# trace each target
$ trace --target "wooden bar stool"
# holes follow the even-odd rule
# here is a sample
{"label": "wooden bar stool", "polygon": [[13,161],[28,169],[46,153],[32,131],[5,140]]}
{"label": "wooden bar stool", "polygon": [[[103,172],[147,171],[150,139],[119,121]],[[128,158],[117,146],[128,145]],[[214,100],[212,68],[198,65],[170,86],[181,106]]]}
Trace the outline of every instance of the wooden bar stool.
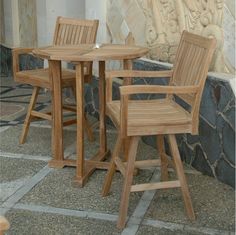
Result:
{"label": "wooden bar stool", "polygon": [[[45,88],[53,92],[52,82],[50,79],[49,72],[48,68],[44,69],[40,69],[28,70],[20,71],[19,62],[19,56],[22,54],[26,54],[31,52],[34,48],[17,48],[13,50],[13,69],[14,81],[25,84],[29,84],[33,86],[33,91],[28,109],[28,111],[24,122],[23,129],[20,139],[20,144],[25,143],[26,138],[29,128],[31,120],[36,118],[50,120],[51,122],[53,117],[50,112],[44,113],[34,110],[38,95],[41,88]],[[64,45],[69,45],[90,44],[95,43],[98,26],[98,20],[84,20],[58,17],[57,19],[54,36],[53,45],[63,46]],[[70,69],[62,69],[62,88],[71,87],[75,96],[75,71]],[[90,83],[92,76],[92,62],[87,62],[89,63],[85,63],[85,73],[84,77],[85,83]],[[91,141],[94,139],[91,127],[84,116],[85,131],[86,130],[89,140]],[[63,123],[64,126],[70,125],[76,123],[76,119],[68,120]],[[63,109],[74,112],[76,112],[76,109],[72,107],[64,106],[63,105]],[[53,102],[52,107],[53,109]]]}
{"label": "wooden bar stool", "polygon": [[[124,177],[123,191],[122,192],[117,227],[122,228],[125,226],[130,192],[179,187],[181,190],[187,214],[190,219],[194,220],[195,216],[178,148],[176,141],[175,134],[188,133],[195,135],[198,134],[199,112],[199,108],[202,94],[209,67],[216,43],[215,39],[211,39],[192,34],[184,31],[177,51],[175,64],[172,71],[137,71],[127,70],[106,72],[107,82],[107,98],[106,113],[114,123],[118,130],[118,138],[112,155],[112,159],[103,186],[102,195],[106,196],[110,190],[112,179],[116,169],[118,169]],[[123,78],[145,78],[170,77],[169,86],[149,85],[129,85],[120,87],[121,100],[112,100],[112,78],[116,77]],[[146,136],[149,135],[157,135],[157,143],[160,159],[156,159],[136,161],[137,146],[141,136]],[[161,165],[161,178],[163,182],[149,183],[132,185],[134,169],[141,167],[152,167]],[[165,98],[160,99],[142,100],[131,100],[133,94],[166,94]],[[127,162],[120,158],[119,155],[121,151],[122,143],[128,136],[130,140]],[[176,171],[178,179],[169,181],[167,167],[172,164]],[[164,144],[164,135],[166,135],[169,143],[172,159],[166,154]],[[176,101],[176,96],[189,106],[185,108]]]}

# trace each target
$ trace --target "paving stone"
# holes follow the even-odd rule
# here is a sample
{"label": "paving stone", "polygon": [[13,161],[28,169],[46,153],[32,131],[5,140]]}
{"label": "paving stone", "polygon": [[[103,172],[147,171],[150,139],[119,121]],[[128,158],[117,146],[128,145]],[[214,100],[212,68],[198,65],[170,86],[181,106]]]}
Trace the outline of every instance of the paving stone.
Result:
{"label": "paving stone", "polygon": [[[43,128],[35,127],[31,126],[26,140],[26,143],[22,145],[19,144],[19,138],[21,134],[22,128],[22,126],[18,125],[20,126],[15,126],[10,128],[3,132],[1,132],[1,136],[0,147],[1,151],[13,153],[42,156],[51,156],[51,128]],[[70,145],[75,141],[76,137],[76,133],[73,131],[69,131],[65,130],[64,133],[64,146],[66,147]]]}
{"label": "paving stone", "polygon": [[[106,172],[97,170],[89,179],[89,180],[82,189],[74,182],[75,172],[75,168],[63,168],[65,169],[56,170],[51,173],[28,193],[26,194],[20,202],[29,204],[44,205],[63,208],[81,210],[85,210],[108,213],[113,213],[117,214],[119,210],[120,197],[122,186],[123,181],[123,177],[118,173],[115,174],[114,179],[112,183],[111,194],[106,197],[102,197],[101,194],[102,187]],[[131,195],[129,206],[129,214],[134,210],[143,192],[133,193]],[[138,176],[136,178],[135,182],[142,182],[150,179],[151,175],[151,171],[140,171]]]}
{"label": "paving stone", "polygon": [[0,90],[1,96],[6,93],[13,89],[15,89],[10,86],[0,86]]}
{"label": "paving stone", "polygon": [[157,228],[150,226],[141,226],[136,234],[137,235],[158,235],[156,234],[161,235],[202,235],[206,233],[195,232],[192,232],[180,230],[171,230],[163,228]]}
{"label": "paving stone", "polygon": [[7,234],[10,235],[17,235],[15,234],[24,235],[66,235],[64,234],[73,235],[113,235],[120,234],[116,227],[114,222],[99,220],[82,218],[70,216],[66,216],[55,214],[44,213],[27,211],[25,210],[19,210],[11,209],[6,215],[6,217],[9,221],[11,226]]}
{"label": "paving stone", "polygon": [[0,182],[7,182],[12,181],[28,176],[32,176],[35,174],[42,168],[47,164],[46,162],[34,160],[17,159],[2,157],[1,155],[0,160]]}
{"label": "paving stone", "polygon": [[180,189],[158,190],[153,200],[145,217],[155,219],[171,222],[187,224],[191,226],[196,226],[214,228],[222,230],[235,231],[235,193],[234,189],[229,186],[225,184],[221,183],[215,179],[204,175],[192,175],[188,174],[187,177],[188,182],[192,199],[193,205],[196,215],[196,222],[190,222],[186,216],[183,202],[181,194]]}
{"label": "paving stone", "polygon": [[[101,191],[106,172],[104,171],[96,171],[89,179],[88,183],[81,189],[74,182],[75,172],[75,168],[63,168],[65,169],[55,170],[51,173],[21,200],[24,202],[38,204],[44,204],[56,207],[60,206],[63,208],[76,208],[80,210],[83,209],[85,210],[90,209],[97,211],[101,211],[109,213],[113,212],[118,213],[120,195],[123,182],[123,177],[121,177],[120,173],[116,173],[112,184],[111,195],[105,198],[101,198]],[[145,159],[147,156],[153,158],[157,155],[156,151],[151,147],[141,142],[140,142],[137,159]],[[134,181],[137,182],[148,182],[152,175],[152,171],[148,170],[140,170],[138,175]],[[93,143],[92,148],[87,142],[85,147],[87,156],[93,156],[97,151],[99,146],[97,142]],[[134,209],[142,193],[132,193],[130,205],[130,212]],[[108,147],[112,150],[116,138],[116,134],[108,133]],[[98,134],[96,131],[95,135],[98,140]]]}
{"label": "paving stone", "polygon": [[31,87],[27,88],[21,88],[17,86],[14,86],[12,90],[8,92],[3,94],[1,97],[1,98],[3,101],[6,100],[11,100],[13,99],[17,101],[19,100],[17,99],[23,97],[28,96],[30,97],[32,93],[32,89]]}
{"label": "paving stone", "polygon": [[14,193],[21,187],[35,174],[42,168],[46,165],[46,163],[41,161],[18,159],[14,159],[10,158],[0,157],[0,192],[1,190],[0,196],[0,200],[3,201],[5,200]]}
{"label": "paving stone", "polygon": [[[0,115],[2,120],[6,120],[6,117],[8,121],[9,120],[9,116],[15,116],[18,112],[18,114],[22,112],[24,110],[24,106],[16,104],[3,103],[1,104]],[[11,119],[14,120],[14,119],[15,118]]]}

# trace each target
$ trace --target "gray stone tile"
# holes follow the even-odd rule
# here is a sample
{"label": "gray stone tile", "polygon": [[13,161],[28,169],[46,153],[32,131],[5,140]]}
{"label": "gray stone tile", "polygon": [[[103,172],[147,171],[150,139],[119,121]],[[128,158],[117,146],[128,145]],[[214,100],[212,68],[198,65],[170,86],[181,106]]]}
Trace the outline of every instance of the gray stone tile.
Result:
{"label": "gray stone tile", "polygon": [[8,158],[0,156],[0,181],[1,183],[6,182],[17,180],[17,179],[32,176],[37,173],[40,169],[44,167],[47,163],[42,161],[32,160],[18,159]]}
{"label": "gray stone tile", "polygon": [[136,234],[137,235],[158,235],[156,234],[161,235],[202,235],[206,233],[195,232],[192,232],[180,230],[171,230],[164,228],[158,228],[150,226],[141,226]]}
{"label": "gray stone tile", "polygon": [[[22,199],[23,203],[43,204],[55,207],[69,208],[73,209],[75,208],[81,210],[91,210],[100,211],[108,213],[118,213],[121,189],[122,189],[123,179],[119,173],[116,173],[112,184],[111,195],[105,198],[101,198],[101,191],[106,172],[97,170],[89,179],[88,183],[83,188],[79,188],[74,182],[75,172],[75,168],[63,168],[65,169],[55,170],[51,173],[30,192]],[[140,142],[138,158],[142,159],[148,157],[156,157],[156,151],[151,147],[141,142]],[[148,182],[152,175],[152,171],[148,170],[140,170],[138,175],[133,182]],[[93,143],[93,144],[86,142],[85,147],[87,157],[93,156],[97,151],[99,146],[97,142]],[[129,212],[133,211],[142,193],[131,193],[130,208]],[[112,133],[108,133],[108,147],[112,150],[116,137],[116,135]],[[98,134],[96,131],[96,140],[98,140]]]}
{"label": "gray stone tile", "polygon": [[1,120],[5,120],[8,121],[13,120],[18,116],[22,115],[24,110],[25,110],[25,109],[24,105],[20,104],[11,103],[7,103],[1,102],[1,107],[0,112]]}
{"label": "gray stone tile", "polygon": [[36,161],[20,159],[14,159],[10,158],[0,157],[0,201],[4,202],[7,198],[13,194],[20,188],[34,175],[42,168],[46,165],[46,163],[41,161]]}
{"label": "gray stone tile", "polygon": [[21,235],[40,235],[44,234],[49,235],[66,235],[64,234],[73,235],[113,235],[120,234],[116,228],[115,223],[108,221],[90,219],[54,214],[36,212],[32,212],[23,210],[16,210],[14,209],[9,211],[6,215],[6,217],[9,221],[11,226],[7,234],[10,235],[20,234]]}
{"label": "gray stone tile", "polygon": [[27,88],[22,88],[14,87],[16,88],[12,90],[4,94],[3,94],[1,98],[4,100],[15,100],[17,101],[23,97],[28,96],[29,98],[32,94],[32,89],[30,87],[26,89]]}
{"label": "gray stone tile", "polygon": [[3,92],[3,94],[8,92],[8,91],[12,89],[11,87],[3,86],[5,87],[1,86],[0,87],[1,97]]}
{"label": "gray stone tile", "polygon": [[[28,193],[26,194],[20,202],[26,204],[46,205],[48,206],[64,208],[71,209],[92,211],[108,213],[113,213],[117,214],[119,209],[120,197],[123,182],[123,178],[120,173],[116,173],[114,179],[112,183],[111,194],[106,197],[101,197],[101,191],[106,172],[97,170],[93,174],[83,188],[81,188],[74,182],[75,172],[75,168],[63,168],[65,169],[56,170],[51,173]],[[142,194],[143,193],[132,193],[130,198],[129,209],[129,214],[131,214],[135,208]],[[138,176],[136,178],[135,182],[141,182],[145,181],[151,177],[151,171],[140,171]]]}
{"label": "gray stone tile", "polygon": [[1,79],[1,86],[15,86],[16,84],[13,79],[14,78],[10,76],[8,77],[4,77],[4,79]]}
{"label": "gray stone tile", "polygon": [[[16,126],[10,128],[3,132],[1,132],[0,150],[6,152],[22,154],[32,155],[51,156],[51,128],[43,128],[35,127],[31,126],[26,140],[26,143],[22,145],[19,144],[19,138],[21,134],[22,128],[22,126]],[[64,133],[64,146],[66,147],[70,145],[75,141],[76,133],[73,131],[69,131],[65,130]]]}
{"label": "gray stone tile", "polygon": [[184,206],[180,189],[158,190],[153,200],[145,217],[155,219],[172,222],[187,224],[191,226],[196,226],[214,228],[222,230],[235,231],[235,194],[234,189],[229,186],[222,183],[210,177],[202,175],[187,175],[188,182],[192,199],[193,205],[196,215],[196,222],[191,222],[189,221],[185,212]]}

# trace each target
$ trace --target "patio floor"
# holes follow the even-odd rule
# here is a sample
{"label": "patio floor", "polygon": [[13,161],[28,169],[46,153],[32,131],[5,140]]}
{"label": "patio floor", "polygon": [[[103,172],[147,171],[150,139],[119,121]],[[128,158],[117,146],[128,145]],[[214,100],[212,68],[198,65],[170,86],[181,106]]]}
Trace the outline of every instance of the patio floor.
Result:
{"label": "patio floor", "polygon": [[[0,145],[0,211],[9,221],[11,225],[10,229],[6,234],[28,235],[57,234],[79,235],[96,234],[100,235],[123,234],[131,235],[156,234],[170,235],[175,234],[187,235],[204,234],[235,234],[235,191],[229,186],[219,182],[213,178],[203,175],[195,170],[185,166],[185,170],[197,219],[192,223],[186,218],[181,194],[179,189],[152,191],[131,194],[128,212],[129,216],[126,228],[122,231],[117,229],[116,225],[122,181],[120,174],[116,173],[114,182],[112,184],[111,194],[105,198],[101,197],[101,190],[106,171],[98,170],[90,177],[88,182],[83,188],[79,188],[74,181],[75,173],[75,167],[66,167],[62,169],[53,169],[48,167],[47,163],[51,158],[50,154],[51,136],[51,127],[49,123],[40,121],[32,123],[27,140],[24,145],[19,145],[18,141],[22,129],[22,125],[31,93],[31,87],[14,84],[11,77],[1,77],[1,121],[0,134],[1,138]],[[65,155],[73,158],[75,153],[75,126],[65,127],[64,138]],[[149,170],[140,170],[138,175],[135,179],[136,182],[143,182],[160,180],[160,172],[158,168]],[[140,142],[137,158],[156,157],[155,149]],[[98,150],[98,129],[95,129],[96,142],[91,144],[86,140],[85,147],[86,157],[92,156]],[[116,130],[108,125],[108,147],[112,150],[116,137]],[[49,94],[42,92],[38,105],[39,109],[44,108],[49,102]],[[92,123],[96,121],[93,117],[88,117]],[[173,172],[169,173],[174,176]]]}

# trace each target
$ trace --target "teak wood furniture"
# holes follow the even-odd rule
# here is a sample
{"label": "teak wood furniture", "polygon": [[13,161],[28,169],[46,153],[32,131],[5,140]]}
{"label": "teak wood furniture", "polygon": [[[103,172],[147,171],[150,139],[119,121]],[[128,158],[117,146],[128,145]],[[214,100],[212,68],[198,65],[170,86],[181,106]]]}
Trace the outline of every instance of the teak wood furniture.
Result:
{"label": "teak wood furniture", "polygon": [[[122,192],[117,227],[122,228],[125,226],[130,192],[180,187],[184,201],[187,213],[190,219],[194,220],[195,216],[183,168],[176,141],[175,134],[184,133],[198,134],[199,110],[200,102],[208,70],[216,43],[214,39],[210,39],[189,33],[184,31],[179,45],[173,70],[169,71],[132,71],[128,70],[120,71],[112,71],[106,72],[107,82],[107,98],[106,113],[112,119],[118,130],[118,138],[112,155],[112,159],[103,186],[102,195],[106,196],[109,192],[113,176],[117,167],[124,177],[123,191]],[[168,77],[170,78],[168,86],[149,85],[129,85],[120,87],[121,100],[112,100],[112,77],[126,78],[145,77],[149,78]],[[140,136],[157,135],[157,147],[161,158],[141,161],[136,161],[136,153]],[[138,168],[161,165],[161,176],[162,182],[132,185],[134,168]],[[166,98],[147,100],[131,100],[133,94],[166,94]],[[130,143],[127,161],[123,161],[119,156],[123,139],[127,139],[128,136]],[[168,174],[167,167],[173,165],[177,173],[177,180],[168,181]],[[171,152],[172,159],[166,154],[164,144],[164,135],[167,135]],[[175,95],[180,98],[189,106],[187,110],[175,101]]]}
{"label": "teak wood furniture", "polygon": [[[54,91],[53,95],[54,105],[54,112],[57,112],[57,115],[53,121],[53,126],[54,138],[53,142],[54,146],[53,151],[53,159],[50,163],[50,167],[76,166],[76,181],[82,186],[95,169],[98,168],[107,169],[109,162],[102,162],[108,154],[106,139],[105,112],[105,102],[106,98],[105,85],[105,61],[112,60],[123,60],[124,68],[128,69],[132,69],[132,59],[138,58],[144,55],[148,52],[147,48],[131,45],[119,45],[109,44],[95,45],[96,44],[86,45],[72,46],[53,46],[36,49],[32,52],[37,56],[49,60],[49,68],[53,83]],[[98,60],[99,66],[99,119],[100,135],[99,139],[100,145],[98,153],[89,160],[85,160],[84,153],[84,122],[82,117],[84,116],[84,109],[83,98],[84,94],[83,90],[84,80],[84,63]],[[78,108],[77,109],[77,156],[76,161],[64,158],[63,143],[63,134],[61,114],[61,65],[61,61],[69,61],[75,64],[76,68],[76,99]]]}
{"label": "teak wood furniture", "polygon": [[[53,94],[57,89],[54,88],[55,83],[50,79],[50,72],[48,68],[44,69],[40,69],[28,70],[20,71],[19,64],[19,55],[32,52],[33,48],[18,48],[13,50],[13,73],[15,81],[22,83],[29,84],[33,86],[33,91],[28,109],[28,111],[24,122],[23,129],[20,139],[20,143],[22,144],[25,142],[31,120],[35,118],[39,118],[46,119],[51,121],[56,117],[51,114],[53,113],[57,116],[56,112],[51,112],[45,113],[34,110],[40,88],[44,88],[49,89]],[[56,23],[55,32],[54,34],[53,45],[75,45],[95,42],[98,26],[98,20],[84,20],[60,17],[58,17]],[[71,87],[75,94],[75,71],[68,69],[62,69],[62,81],[61,88]],[[86,83],[89,83],[91,81],[92,73],[92,62],[87,62],[89,63],[84,64],[85,68],[85,74],[84,78]],[[93,134],[88,122],[84,116],[84,120],[88,137],[92,142],[93,138]],[[68,120],[64,122],[64,126],[76,123],[76,119],[72,120]],[[59,107],[69,111],[76,111],[75,108],[66,106]],[[52,109],[54,108],[54,104],[59,101],[53,101],[52,104]]]}
{"label": "teak wood furniture", "polygon": [[7,231],[10,227],[10,225],[6,218],[2,216],[0,216],[0,235],[3,235],[5,231]]}

